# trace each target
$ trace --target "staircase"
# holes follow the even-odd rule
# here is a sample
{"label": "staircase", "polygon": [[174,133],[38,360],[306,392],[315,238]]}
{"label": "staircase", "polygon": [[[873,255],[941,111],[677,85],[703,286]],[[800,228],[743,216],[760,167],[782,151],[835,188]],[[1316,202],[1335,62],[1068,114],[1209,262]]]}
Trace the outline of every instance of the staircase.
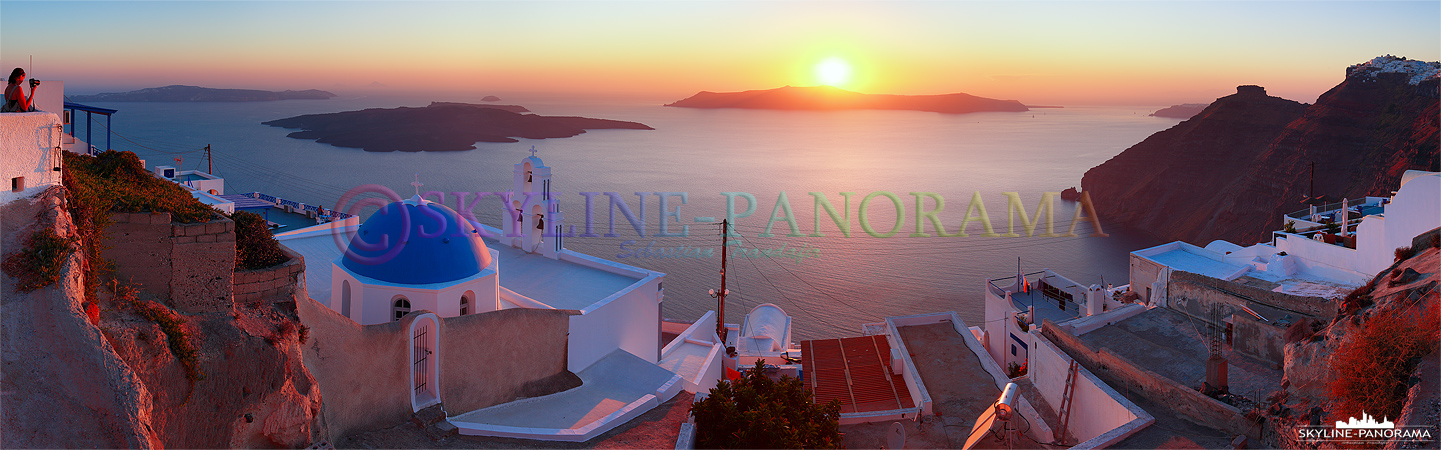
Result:
{"label": "staircase", "polygon": [[441,440],[458,435],[458,428],[447,420],[447,414],[443,408],[443,404],[437,403],[414,413],[411,418],[411,422],[424,430],[428,437],[436,441]]}

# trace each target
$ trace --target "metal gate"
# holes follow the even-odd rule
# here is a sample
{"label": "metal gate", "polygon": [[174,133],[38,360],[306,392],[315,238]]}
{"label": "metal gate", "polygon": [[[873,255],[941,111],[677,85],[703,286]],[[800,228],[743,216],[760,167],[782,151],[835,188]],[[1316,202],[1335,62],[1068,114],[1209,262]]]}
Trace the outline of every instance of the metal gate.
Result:
{"label": "metal gate", "polygon": [[413,342],[415,359],[413,366],[414,393],[417,397],[428,392],[428,383],[429,373],[428,360],[432,353],[429,347],[428,324],[417,326]]}

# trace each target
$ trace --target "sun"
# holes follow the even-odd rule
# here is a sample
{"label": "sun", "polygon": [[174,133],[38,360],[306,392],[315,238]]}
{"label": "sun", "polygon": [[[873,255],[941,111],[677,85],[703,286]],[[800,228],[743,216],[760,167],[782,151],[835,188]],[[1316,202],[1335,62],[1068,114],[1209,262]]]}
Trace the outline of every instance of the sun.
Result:
{"label": "sun", "polygon": [[841,87],[849,82],[851,77],[852,69],[849,63],[842,59],[837,57],[830,57],[820,62],[815,69],[817,77],[822,84],[837,87]]}

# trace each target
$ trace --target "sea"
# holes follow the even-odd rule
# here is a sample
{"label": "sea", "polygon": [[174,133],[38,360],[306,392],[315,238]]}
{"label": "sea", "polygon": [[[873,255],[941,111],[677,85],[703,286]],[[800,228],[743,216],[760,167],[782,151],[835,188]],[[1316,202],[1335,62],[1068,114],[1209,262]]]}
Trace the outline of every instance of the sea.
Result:
{"label": "sea", "polygon": [[[590,117],[642,122],[655,130],[593,130],[575,137],[478,144],[470,151],[375,153],[286,137],[292,131],[260,123],[298,115],[376,108],[423,107],[434,101],[480,103],[481,94],[356,94],[331,99],[244,103],[95,102],[90,105],[113,109],[111,149],[135,151],[148,164],[207,170],[225,178],[227,194],[257,191],[332,209],[347,191],[365,184],[384,185],[402,197],[430,191],[445,192],[443,202],[455,209],[458,193],[511,190],[513,167],[534,150],[552,170],[552,191],[558,193],[566,223],[578,234],[564,239],[566,248],[665,273],[663,315],[672,320],[691,321],[718,306],[710,291],[721,288],[721,228],[713,222],[734,211],[736,236],[726,237],[726,321],[736,323],[757,304],[774,303],[794,317],[794,340],[860,335],[861,324],[901,315],[953,310],[971,326],[982,322],[986,280],[1049,268],[1081,284],[1126,284],[1129,252],[1161,243],[1098,218],[1107,237],[1097,237],[1088,219],[1077,221],[1074,236],[1043,237],[1048,221],[1059,236],[1072,228],[1077,202],[1049,200],[1050,221],[1036,215],[1045,193],[1078,186],[1084,172],[1179,120],[1147,116],[1162,106],[1070,106],[1003,113],[945,114],[909,111],[791,111],[674,108],[657,99],[579,99],[540,95],[510,95],[495,104],[517,104],[541,115]],[[494,196],[472,209],[481,222],[499,228],[502,212]],[[645,225],[638,231],[621,213],[611,220],[610,195],[615,193]],[[1039,224],[1031,237],[1010,203],[1013,194],[1029,218]],[[851,223],[848,237],[816,201],[823,196],[843,221]],[[1007,233],[1013,219],[1016,237],[984,237],[982,209],[997,233]],[[92,141],[104,145],[104,120],[91,121]],[[967,236],[953,236],[968,216]],[[583,192],[594,192],[589,215]],[[86,133],[83,113],[75,134]]]}

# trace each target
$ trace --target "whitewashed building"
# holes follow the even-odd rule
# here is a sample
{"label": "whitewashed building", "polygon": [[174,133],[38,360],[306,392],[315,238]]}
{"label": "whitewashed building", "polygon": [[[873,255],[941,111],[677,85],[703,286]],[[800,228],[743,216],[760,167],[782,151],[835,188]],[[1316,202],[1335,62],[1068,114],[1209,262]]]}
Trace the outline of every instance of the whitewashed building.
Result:
{"label": "whitewashed building", "polygon": [[508,210],[500,229],[468,221],[453,209],[417,196],[389,204],[360,224],[357,217],[276,235],[281,243],[305,256],[308,296],[363,325],[389,322],[414,310],[428,310],[444,318],[508,308],[563,309],[577,313],[571,317],[567,359],[569,371],[579,372],[619,348],[654,365],[662,351],[660,329],[664,274],[598,258],[564,248],[558,232],[564,224],[558,203],[550,190],[550,170],[534,153],[515,166],[511,209],[523,209],[518,221]]}

